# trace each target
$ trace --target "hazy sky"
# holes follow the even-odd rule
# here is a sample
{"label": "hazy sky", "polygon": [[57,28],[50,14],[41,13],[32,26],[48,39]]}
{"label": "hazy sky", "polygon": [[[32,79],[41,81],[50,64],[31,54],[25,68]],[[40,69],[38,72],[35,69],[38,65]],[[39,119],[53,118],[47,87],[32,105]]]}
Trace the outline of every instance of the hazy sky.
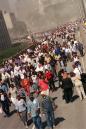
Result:
{"label": "hazy sky", "polygon": [[57,26],[58,23],[59,25],[69,21],[75,20],[83,15],[82,14],[81,0],[0,0],[0,9],[3,9],[8,11],[9,9],[11,12],[15,12],[16,15],[18,19],[25,22],[28,28],[31,28],[31,30],[36,30],[38,31],[52,28],[53,27]]}
{"label": "hazy sky", "polygon": [[4,10],[9,11],[10,10],[9,7],[10,9],[9,4],[8,0],[0,0],[0,10]]}
{"label": "hazy sky", "polygon": [[16,1],[19,1],[17,0],[0,0],[0,8],[1,10],[12,11],[15,9],[15,5]]}

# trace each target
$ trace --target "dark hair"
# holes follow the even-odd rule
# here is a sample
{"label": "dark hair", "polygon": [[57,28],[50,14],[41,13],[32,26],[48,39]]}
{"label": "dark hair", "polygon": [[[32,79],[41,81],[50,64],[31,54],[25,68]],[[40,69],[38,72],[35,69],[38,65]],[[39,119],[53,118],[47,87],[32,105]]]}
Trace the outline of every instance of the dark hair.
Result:
{"label": "dark hair", "polygon": [[25,72],[24,77],[27,78],[27,74]]}
{"label": "dark hair", "polygon": [[3,93],[4,95],[4,92],[1,88],[0,90],[0,93]]}
{"label": "dark hair", "polygon": [[34,99],[32,92],[29,97],[29,98],[32,102]]}
{"label": "dark hair", "polygon": [[40,78],[44,76],[43,72],[41,71],[38,72],[38,77]]}
{"label": "dark hair", "polygon": [[13,83],[12,84],[11,82],[10,87],[15,87]]}
{"label": "dark hair", "polygon": [[70,76],[73,77],[75,76],[75,73],[74,72],[70,72]]}

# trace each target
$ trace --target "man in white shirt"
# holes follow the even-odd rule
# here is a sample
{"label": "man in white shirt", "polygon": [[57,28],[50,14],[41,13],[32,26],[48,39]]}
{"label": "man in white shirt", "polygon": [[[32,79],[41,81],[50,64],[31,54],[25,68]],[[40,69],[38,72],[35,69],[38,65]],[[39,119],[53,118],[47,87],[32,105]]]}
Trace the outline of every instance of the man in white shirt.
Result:
{"label": "man in white shirt", "polygon": [[40,64],[39,63],[36,69],[36,73],[37,72],[41,71],[44,72],[44,67]]}
{"label": "man in white shirt", "polygon": [[19,71],[19,74],[21,79],[24,78],[24,74],[26,73],[25,69],[21,67]]}
{"label": "man in white shirt", "polygon": [[18,94],[16,103],[15,106],[16,104],[16,109],[19,116],[21,120],[24,124],[26,127],[27,128],[28,128],[27,123],[27,117],[26,104],[24,100],[20,97],[20,94],[19,96]]}
{"label": "man in white shirt", "polygon": [[73,72],[75,73],[77,77],[81,78],[80,74],[81,74],[77,66],[74,65],[73,68],[74,68]]}
{"label": "man in white shirt", "polygon": [[20,66],[16,65],[14,66],[14,70],[18,71],[20,68]]}

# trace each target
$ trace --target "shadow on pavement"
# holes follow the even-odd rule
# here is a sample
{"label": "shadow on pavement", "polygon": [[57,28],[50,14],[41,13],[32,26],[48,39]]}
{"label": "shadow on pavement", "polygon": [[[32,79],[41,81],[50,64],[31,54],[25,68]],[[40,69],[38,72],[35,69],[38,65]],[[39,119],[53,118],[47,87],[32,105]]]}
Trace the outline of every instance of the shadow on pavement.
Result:
{"label": "shadow on pavement", "polygon": [[10,116],[11,116],[17,112],[18,111],[14,110],[10,112]]}
{"label": "shadow on pavement", "polygon": [[51,98],[53,99],[54,102],[57,98],[58,97],[56,97]]}
{"label": "shadow on pavement", "polygon": [[[56,126],[65,120],[63,117],[59,117],[55,119],[55,126]],[[46,120],[44,123],[43,121],[43,129],[45,129],[47,125],[47,124]]]}
{"label": "shadow on pavement", "polygon": [[57,125],[65,120],[63,117],[59,117],[55,119],[55,125]]}
{"label": "shadow on pavement", "polygon": [[78,95],[74,95],[76,96],[73,96],[72,101],[73,102],[80,97]]}

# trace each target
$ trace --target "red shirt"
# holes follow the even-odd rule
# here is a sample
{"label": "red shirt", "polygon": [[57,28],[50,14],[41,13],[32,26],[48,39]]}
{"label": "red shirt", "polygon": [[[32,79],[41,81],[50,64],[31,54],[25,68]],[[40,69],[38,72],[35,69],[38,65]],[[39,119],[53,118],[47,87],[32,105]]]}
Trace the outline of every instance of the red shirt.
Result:
{"label": "red shirt", "polygon": [[28,87],[29,88],[30,87],[30,83],[28,79],[22,79],[21,82],[22,87],[25,89]]}
{"label": "red shirt", "polygon": [[38,84],[41,90],[41,91],[45,91],[49,89],[49,87],[47,83],[46,84],[45,80],[41,79],[39,79]]}
{"label": "red shirt", "polygon": [[48,71],[45,73],[45,76],[48,80],[52,78],[53,76],[52,72]]}

